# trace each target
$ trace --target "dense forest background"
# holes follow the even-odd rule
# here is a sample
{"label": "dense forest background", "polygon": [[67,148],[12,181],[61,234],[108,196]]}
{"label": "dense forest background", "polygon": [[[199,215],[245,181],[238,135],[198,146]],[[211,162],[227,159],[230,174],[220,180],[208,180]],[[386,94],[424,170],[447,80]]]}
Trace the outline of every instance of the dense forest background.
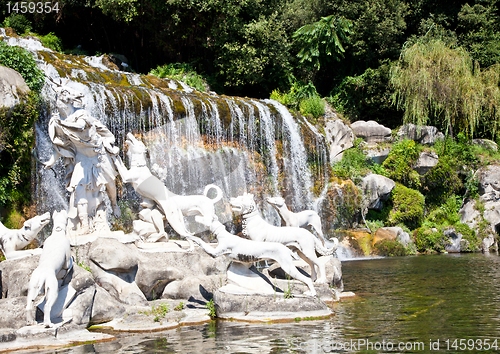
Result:
{"label": "dense forest background", "polygon": [[[470,136],[492,137],[496,135],[498,74],[497,65],[500,58],[500,24],[499,3],[495,0],[460,1],[410,0],[355,0],[351,1],[329,0],[228,0],[59,0],[56,11],[46,14],[9,14],[8,10],[15,3],[2,0],[2,23],[19,32],[52,33],[60,39],[64,52],[87,54],[116,53],[126,57],[130,68],[139,73],[147,73],[161,65],[179,63],[176,67],[187,68],[205,78],[211,89],[221,94],[266,98],[270,95],[302,90],[326,98],[336,110],[352,121],[372,119],[392,128],[402,124],[403,119],[438,125],[445,130],[456,125]],[[413,67],[407,50],[418,44],[426,46],[421,54],[431,56],[427,70],[439,62],[446,62],[441,72],[428,72],[429,76],[414,78],[403,83],[401,78],[412,76],[407,70],[422,71],[421,67]],[[450,86],[434,88],[441,78],[456,75],[464,77],[463,68],[457,69],[453,65],[468,65],[471,77],[495,67],[467,88]],[[457,102],[430,102],[451,94],[466,95]],[[488,86],[489,90],[480,97],[470,97],[471,91],[477,91],[477,85]],[[409,92],[420,80],[430,80],[417,92]],[[476,112],[466,112],[472,98],[478,100]],[[425,102],[416,102],[412,95],[424,96]],[[423,60],[417,56],[413,60]]]}

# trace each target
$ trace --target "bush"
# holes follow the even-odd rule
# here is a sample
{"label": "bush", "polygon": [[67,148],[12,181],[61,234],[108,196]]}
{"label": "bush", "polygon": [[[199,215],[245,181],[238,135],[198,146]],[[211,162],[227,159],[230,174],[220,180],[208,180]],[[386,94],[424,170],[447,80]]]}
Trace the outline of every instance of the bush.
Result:
{"label": "bush", "polygon": [[452,166],[448,157],[444,156],[439,159],[438,164],[426,173],[423,178],[422,191],[426,196],[427,203],[431,205],[438,205],[444,203],[451,196],[457,193],[463,186],[461,179],[460,179],[456,168]]}
{"label": "bush", "polygon": [[382,256],[406,256],[412,254],[410,250],[397,241],[386,240],[382,240],[373,245],[377,253]]}
{"label": "bush", "polygon": [[414,232],[415,244],[418,252],[425,253],[431,252],[435,251],[440,252],[444,251],[446,240],[442,232],[438,230],[434,232],[432,229],[425,227],[421,227]]}
{"label": "bush", "polygon": [[4,19],[3,26],[5,27],[9,27],[13,29],[17,34],[21,35],[32,30],[32,25],[30,21],[23,15],[21,14],[13,13],[8,17]]}
{"label": "bush", "polygon": [[387,170],[387,176],[397,182],[401,183],[406,186],[412,188],[416,188],[420,187],[420,178],[417,172],[412,169],[413,166],[418,158],[420,153],[420,149],[413,140],[404,139],[401,142],[394,144],[392,149],[387,158],[383,163],[383,167]]}
{"label": "bush", "polygon": [[62,52],[62,42],[54,33],[50,32],[50,33],[44,36],[38,36],[42,42],[42,44],[46,47],[58,52]]}
{"label": "bush", "polygon": [[157,68],[150,71],[149,74],[156,76],[160,78],[168,78],[178,80],[183,82],[201,92],[208,91],[208,86],[205,79],[194,70],[189,64],[185,63],[170,63],[162,66],[158,66]]}
{"label": "bush", "polygon": [[462,203],[462,198],[454,195],[448,197],[446,201],[441,205],[430,212],[425,221],[425,224],[431,227],[439,227],[452,226],[458,224],[460,221],[460,217],[459,213],[458,213]]}
{"label": "bush", "polygon": [[45,77],[42,71],[38,67],[31,53],[22,48],[7,45],[5,42],[0,42],[0,65],[6,66],[18,71],[26,82],[30,89],[38,93],[44,85]]}
{"label": "bush", "polygon": [[305,115],[309,114],[316,118],[323,115],[325,112],[325,104],[324,100],[320,97],[319,96],[316,96],[308,98],[302,100],[299,105],[301,114]]}
{"label": "bush", "polygon": [[35,121],[38,117],[38,109],[39,105],[38,96],[32,92],[23,102],[11,109],[5,108],[0,109],[0,144],[1,148],[0,153],[0,192],[0,206],[9,208],[12,207],[20,210],[31,202],[31,150],[34,143],[34,131],[33,126]]}
{"label": "bush", "polygon": [[367,159],[363,151],[361,144],[362,139],[357,139],[354,143],[353,147],[344,151],[341,161],[334,164],[332,168],[335,175],[340,178],[345,179],[351,179],[356,183],[361,176],[369,171]]}
{"label": "bush", "polygon": [[424,202],[424,196],[418,191],[410,189],[398,183],[397,182],[395,187],[391,193],[392,209],[389,214],[388,222],[393,225],[403,224],[411,229],[415,229],[421,226],[423,220]]}

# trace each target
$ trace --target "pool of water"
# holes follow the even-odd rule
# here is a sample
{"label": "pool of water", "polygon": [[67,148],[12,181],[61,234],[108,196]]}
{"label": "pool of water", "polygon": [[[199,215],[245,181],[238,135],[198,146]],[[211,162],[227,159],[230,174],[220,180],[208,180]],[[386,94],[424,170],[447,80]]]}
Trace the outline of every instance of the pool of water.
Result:
{"label": "pool of water", "polygon": [[215,321],[204,325],[180,328],[163,332],[137,335],[120,335],[119,339],[111,342],[85,345],[50,351],[60,353],[108,353],[112,352],[131,353],[288,353],[399,352],[418,353],[439,351],[454,353],[463,351],[476,352],[487,349],[491,352],[500,352],[500,257],[496,255],[471,254],[400,257],[342,262],[345,290],[356,292],[356,297],[343,300],[334,306],[335,316],[327,320],[264,324],[254,324],[226,321]]}

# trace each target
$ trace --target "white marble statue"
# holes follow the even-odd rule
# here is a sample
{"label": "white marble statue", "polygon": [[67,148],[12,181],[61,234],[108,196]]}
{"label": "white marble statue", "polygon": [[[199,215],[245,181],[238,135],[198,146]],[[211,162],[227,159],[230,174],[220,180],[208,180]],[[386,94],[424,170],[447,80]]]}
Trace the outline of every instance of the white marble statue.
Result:
{"label": "white marble statue", "polygon": [[[71,228],[77,229],[77,234],[86,234],[108,226],[102,212],[96,219],[97,212],[105,210],[102,189],[108,194],[115,216],[120,217],[120,209],[117,204],[115,180],[117,172],[111,158],[119,153],[119,148],[113,145],[115,138],[111,132],[98,120],[92,117],[83,107],[82,99],[83,95],[79,92],[63,85],[56,87],[57,97],[56,103],[58,112],[53,114],[49,122],[49,135],[53,145],[53,153],[49,161],[45,162],[45,168],[51,168],[61,156],[65,160],[67,189],[71,193],[68,216]],[[98,223],[106,225],[95,225]]]}
{"label": "white marble statue", "polygon": [[36,324],[34,317],[34,302],[38,294],[42,292],[45,292],[44,320],[43,322],[46,327],[52,327],[51,316],[51,310],[58,297],[59,290],[64,279],[71,269],[73,265],[71,254],[71,249],[69,240],[66,236],[67,218],[67,212],[63,210],[59,212],[54,211],[53,216],[53,220],[54,224],[52,234],[45,240],[40,258],[38,267],[32,273],[29,284],[28,291],[26,311],[27,321],[29,325]]}
{"label": "white marble statue", "polygon": [[310,278],[304,275],[297,269],[293,263],[293,255],[291,250],[282,244],[274,242],[264,242],[248,240],[234,235],[230,233],[225,229],[224,225],[215,219],[211,224],[206,225],[216,237],[218,241],[218,245],[214,248],[196,236],[187,236],[199,245],[206,252],[213,257],[217,257],[224,255],[234,261],[242,263],[252,263],[264,260],[273,260],[279,263],[283,270],[292,277],[302,282],[308,286],[309,291],[305,294],[315,296],[316,292],[313,284]]}
{"label": "white marble statue", "polygon": [[[205,224],[209,224],[218,218],[215,213],[214,204],[222,198],[222,191],[218,186],[210,184],[205,187],[204,195],[195,195],[183,196],[177,195],[167,189],[163,182],[153,175],[147,165],[146,156],[146,148],[144,144],[138,140],[129,132],[126,141],[128,148],[128,155],[130,159],[130,169],[127,169],[119,157],[115,157],[115,164],[124,182],[132,184],[136,192],[148,201],[154,201],[167,220],[174,230],[182,236],[189,236],[193,234],[188,231],[184,222],[184,215],[201,215]],[[207,197],[207,193],[212,188],[217,191],[217,195],[213,198]],[[190,249],[194,249],[191,241],[191,245]]]}
{"label": "white marble statue", "polygon": [[[245,193],[245,194],[236,198],[231,198],[230,202],[233,211],[240,213],[243,219],[243,234],[255,241],[276,242],[284,244],[286,246],[296,248],[298,254],[311,268],[311,279],[319,283],[327,283],[325,265],[319,261],[316,255],[316,251],[320,254],[325,256],[332,255],[338,245],[336,244],[330,249],[324,248],[319,240],[312,233],[305,229],[292,227],[278,227],[270,224],[261,217],[255,203],[253,195]],[[319,277],[316,276],[315,264],[319,270]]]}
{"label": "white marble statue", "polygon": [[0,249],[7,260],[13,259],[17,259],[36,254],[41,254],[42,248],[23,250],[23,248],[29,245],[36,237],[43,227],[50,222],[50,213],[47,212],[42,215],[34,217],[24,222],[23,228],[17,229],[9,229],[0,222]]}
{"label": "white marble statue", "polygon": [[323,245],[325,244],[325,241],[321,225],[321,220],[319,216],[316,211],[310,210],[306,210],[296,213],[289,210],[285,202],[284,198],[280,197],[268,197],[267,202],[273,206],[278,212],[280,216],[288,227],[305,227],[309,225],[312,226],[317,233],[321,240]]}

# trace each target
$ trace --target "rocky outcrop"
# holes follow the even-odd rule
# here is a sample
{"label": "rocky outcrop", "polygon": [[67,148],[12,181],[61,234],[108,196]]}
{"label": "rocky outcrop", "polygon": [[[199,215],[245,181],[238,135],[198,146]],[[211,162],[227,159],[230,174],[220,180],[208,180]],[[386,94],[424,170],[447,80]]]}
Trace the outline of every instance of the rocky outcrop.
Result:
{"label": "rocky outcrop", "polygon": [[354,133],[357,137],[363,138],[368,144],[372,144],[384,142],[387,142],[391,140],[391,129],[388,128],[374,121],[364,121],[360,120],[355,122],[351,124],[351,128]]}
{"label": "rocky outcrop", "polygon": [[473,139],[472,142],[473,144],[478,145],[479,145],[484,148],[489,150],[498,151],[498,146],[494,141],[487,139]]}
{"label": "rocky outcrop", "polygon": [[366,157],[370,159],[372,163],[380,164],[381,165],[387,158],[391,150],[390,148],[380,148],[377,146],[373,147],[367,146],[364,150],[366,154]]}
{"label": "rocky outcrop", "polygon": [[[479,182],[479,200],[483,205],[480,209],[476,204],[476,200],[469,200],[464,204],[459,212],[461,216],[461,222],[469,225],[472,229],[477,230],[483,219],[488,222],[488,230],[483,230],[490,234],[493,239],[500,229],[500,165],[491,165],[479,169],[475,175]],[[495,242],[488,242],[492,245],[484,244],[483,248],[492,246]],[[484,210],[481,215],[481,210]]]}
{"label": "rocky outcrop", "polygon": [[8,67],[0,66],[0,107],[6,107],[10,108],[20,103],[21,96],[29,92],[30,90],[24,80],[18,72]]}
{"label": "rocky outcrop", "polygon": [[354,136],[352,129],[340,119],[331,119],[326,122],[324,129],[326,138],[330,145],[330,163],[342,160],[343,152],[353,146]]}
{"label": "rocky outcrop", "polygon": [[392,180],[384,176],[376,174],[369,174],[363,178],[362,183],[362,189],[363,193],[364,203],[367,209],[382,210],[383,206],[383,202],[389,199],[391,193],[395,186],[395,182]]}
{"label": "rocky outcrop", "polygon": [[411,243],[411,239],[408,233],[404,231],[401,227],[385,227],[377,229],[371,243],[374,245],[378,242],[385,240],[392,241],[396,241],[406,247]]}
{"label": "rocky outcrop", "polygon": [[437,154],[433,151],[429,152],[424,152],[420,153],[419,157],[415,164],[413,168],[420,176],[424,175],[435,166],[436,166],[439,160],[439,158]]}
{"label": "rocky outcrop", "polygon": [[433,145],[438,139],[444,139],[444,134],[438,131],[437,127],[431,126],[418,126],[414,124],[409,123],[402,126],[399,130],[397,134],[399,140],[407,139],[409,140],[413,140],[421,144]]}

